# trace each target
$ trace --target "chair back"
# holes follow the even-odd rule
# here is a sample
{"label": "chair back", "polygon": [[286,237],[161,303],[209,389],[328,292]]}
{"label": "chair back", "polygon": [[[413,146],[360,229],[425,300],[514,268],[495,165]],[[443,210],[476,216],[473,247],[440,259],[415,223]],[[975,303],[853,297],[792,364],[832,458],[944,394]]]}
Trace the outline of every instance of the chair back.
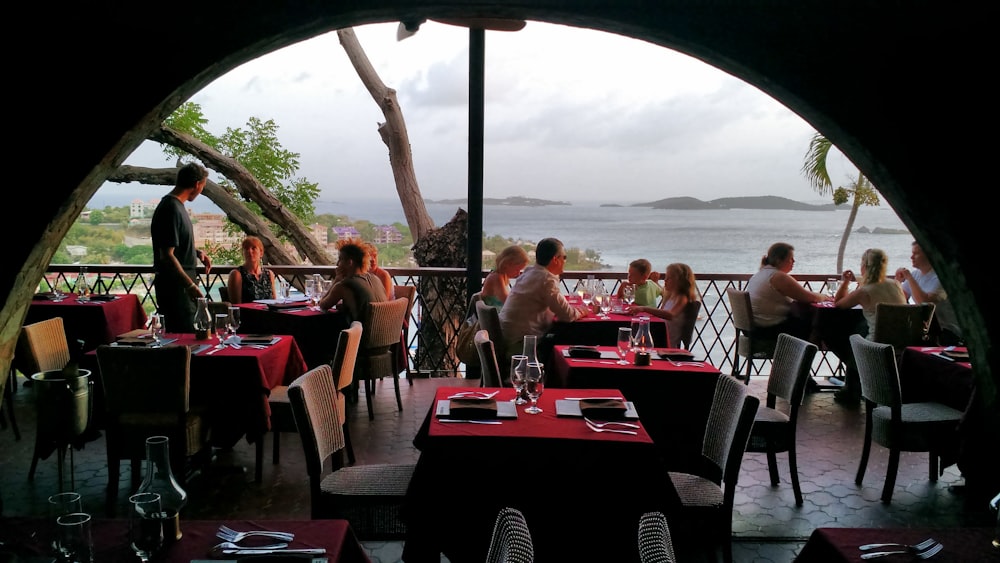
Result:
{"label": "chair back", "polygon": [[[724,485],[724,505],[728,514],[732,514],[737,486],[743,458],[746,451],[760,402],[756,396],[748,394],[742,399],[742,404],[738,406],[735,429],[730,443],[725,466],[723,479]],[[730,527],[733,519],[730,517]],[[734,379],[738,386],[740,383]]]}
{"label": "chair back", "polygon": [[336,391],[331,366],[323,363],[295,379],[287,388],[295,422],[302,442],[312,492],[317,495],[325,461],[334,454],[345,447],[345,439],[337,408]]}
{"label": "chair back", "polygon": [[721,484],[741,417],[744,399],[749,396],[747,386],[731,376],[719,374],[703,439],[702,457],[706,464],[699,474],[717,484]]}
{"label": "chair back", "polygon": [[908,304],[900,304],[878,303],[876,307],[875,327],[872,333],[872,340],[876,342],[891,344],[898,356],[906,346],[925,345],[929,343],[929,331],[935,308],[934,303]]}
{"label": "chair back", "polygon": [[687,303],[683,309],[684,321],[681,328],[681,334],[677,335],[675,340],[674,335],[670,335],[674,345],[685,349],[690,350],[692,346],[694,331],[698,316],[703,303],[699,300],[692,300]]}
{"label": "chair back", "polygon": [[332,373],[336,380],[336,389],[341,392],[354,382],[354,372],[357,360],[363,329],[360,321],[353,321],[350,327],[341,331],[332,363]]}
{"label": "chair back", "polygon": [[489,305],[480,299],[475,304],[476,312],[481,329],[487,331],[489,335],[489,339],[493,342],[496,356],[500,364],[502,365],[508,362],[510,357],[501,327],[499,316],[499,310],[495,307]]}
{"label": "chair back", "polygon": [[860,378],[862,396],[869,401],[890,407],[897,412],[902,403],[900,385],[894,350],[891,344],[871,341],[858,334],[850,336],[850,343]]}
{"label": "chair back", "polygon": [[23,326],[16,346],[14,365],[26,378],[39,372],[63,369],[71,359],[62,317],[54,317],[41,321]]}
{"label": "chair back", "polygon": [[754,329],[752,307],[749,292],[740,290],[733,288],[727,288],[726,292],[730,303],[734,327],[739,331],[744,332],[750,332]]}
{"label": "chair back", "polygon": [[409,322],[412,315],[412,311],[415,304],[417,292],[416,286],[408,285],[395,285],[393,288],[394,294],[394,298],[404,297],[408,299],[408,304],[404,318],[403,326],[405,327],[409,326]]}
{"label": "chair back", "polygon": [[499,512],[494,527],[488,553],[486,559],[486,563],[534,563],[533,541],[523,513],[512,507],[503,507]]}
{"label": "chair back", "polygon": [[230,301],[229,297],[228,288],[227,286],[223,284],[218,288],[220,300],[226,302]]}
{"label": "chair back", "polygon": [[490,339],[488,331],[484,330],[478,330],[474,336],[474,340],[480,360],[482,371],[481,383],[483,387],[503,387],[502,381],[503,379],[499,369],[494,344]]}
{"label": "chair back", "polygon": [[638,548],[641,563],[676,563],[676,557],[668,522],[664,513],[656,511],[643,514],[640,518],[638,529]]}
{"label": "chair back", "polygon": [[391,346],[399,342],[404,316],[409,304],[408,298],[401,297],[388,301],[370,303],[362,319],[363,330],[360,347],[367,354],[387,352]]}
{"label": "chair back", "polygon": [[812,364],[818,349],[816,345],[786,333],[781,333],[778,337],[771,370],[767,386],[768,399],[767,406],[774,408],[775,404],[774,399],[781,398],[788,402],[793,413],[797,411],[802,402],[807,384],[812,372]]}

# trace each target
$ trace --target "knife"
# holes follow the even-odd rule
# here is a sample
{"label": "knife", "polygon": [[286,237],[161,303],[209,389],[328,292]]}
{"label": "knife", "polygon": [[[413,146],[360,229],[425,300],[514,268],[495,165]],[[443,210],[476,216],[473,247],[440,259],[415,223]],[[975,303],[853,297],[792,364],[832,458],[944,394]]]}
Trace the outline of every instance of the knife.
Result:
{"label": "knife", "polygon": [[318,555],[322,555],[326,553],[326,548],[290,549],[258,549],[248,548],[244,549],[240,549],[224,549],[219,551],[226,555],[262,555],[279,554],[283,555],[288,554]]}
{"label": "knife", "polygon": [[476,420],[454,419],[437,419],[443,423],[467,423],[478,424],[499,425],[503,423],[501,421],[493,420]]}

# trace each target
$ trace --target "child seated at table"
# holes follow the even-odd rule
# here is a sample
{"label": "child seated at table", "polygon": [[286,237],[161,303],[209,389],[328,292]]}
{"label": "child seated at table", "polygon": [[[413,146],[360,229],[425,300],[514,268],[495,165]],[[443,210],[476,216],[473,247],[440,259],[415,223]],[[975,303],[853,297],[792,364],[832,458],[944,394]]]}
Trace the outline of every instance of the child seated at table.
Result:
{"label": "child seated at table", "polygon": [[618,290],[617,297],[628,303],[625,297],[626,288],[631,288],[633,299],[632,304],[640,306],[656,307],[660,300],[662,289],[657,282],[658,273],[652,271],[651,263],[645,259],[636,259],[629,264],[627,281],[622,283]]}
{"label": "child seated at table", "polygon": [[661,318],[667,321],[669,346],[674,345],[683,333],[683,329],[685,325],[685,309],[689,302],[699,300],[695,276],[690,266],[682,263],[673,263],[667,266],[662,293],[663,299],[658,306],[632,305],[629,309],[630,315],[647,314]]}

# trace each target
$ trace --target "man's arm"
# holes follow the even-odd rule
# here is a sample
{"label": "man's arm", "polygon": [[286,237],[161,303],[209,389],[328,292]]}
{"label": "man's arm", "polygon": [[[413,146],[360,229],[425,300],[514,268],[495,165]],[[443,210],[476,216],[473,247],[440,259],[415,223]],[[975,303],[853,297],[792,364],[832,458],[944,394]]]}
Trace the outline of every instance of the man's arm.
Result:
{"label": "man's arm", "polygon": [[203,297],[202,293],[195,282],[189,278],[174,253],[174,247],[165,247],[160,250],[160,255],[161,261],[168,263],[175,271],[177,279],[180,283],[186,283],[185,292],[193,299]]}

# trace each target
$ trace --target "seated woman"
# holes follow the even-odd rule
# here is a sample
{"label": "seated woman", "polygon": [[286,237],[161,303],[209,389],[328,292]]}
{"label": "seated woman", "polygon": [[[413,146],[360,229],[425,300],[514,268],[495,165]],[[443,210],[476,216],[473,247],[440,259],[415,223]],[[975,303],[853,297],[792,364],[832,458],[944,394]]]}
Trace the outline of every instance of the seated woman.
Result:
{"label": "seated woman", "polygon": [[832,298],[824,294],[808,290],[789,274],[795,263],[793,246],[783,242],[778,242],[771,245],[761,262],[761,267],[747,282],[746,290],[750,295],[754,325],[764,338],[771,336],[776,338],[779,333],[787,333],[803,339],[808,338],[810,328],[805,320],[791,314],[792,301],[813,302],[830,301]]}
{"label": "seated woman", "polygon": [[244,261],[242,265],[234,269],[229,273],[227,285],[229,296],[229,301],[234,304],[249,302],[260,299],[277,299],[277,293],[274,273],[270,270],[263,267],[262,260],[264,253],[264,246],[260,239],[254,236],[248,236],[241,242],[241,249]]}
{"label": "seated woman", "polygon": [[626,287],[633,288],[634,305],[650,307],[656,307],[660,301],[662,290],[657,282],[658,274],[652,271],[651,263],[645,259],[636,259],[629,264],[627,280],[620,285],[617,297],[624,299],[624,292]]}
{"label": "seated woman", "polygon": [[380,280],[383,286],[386,296],[390,299],[394,298],[394,292],[392,275],[378,265],[378,249],[376,245],[367,242],[363,244],[369,255],[369,272]]}
{"label": "seated woman", "polygon": [[[861,280],[858,280],[851,270],[845,270],[842,275],[842,281],[835,295],[835,306],[839,308],[851,308],[857,305],[862,307],[867,328],[859,327],[855,333],[864,333],[869,340],[875,332],[876,308],[879,303],[904,304],[908,301],[899,282],[894,279],[886,279],[888,257],[882,249],[870,248],[863,253],[860,264]],[[858,402],[860,398],[860,380],[849,344],[850,334],[844,334],[828,343],[828,347],[847,365],[845,386],[834,397],[841,402]],[[859,283],[853,291],[848,292],[851,281]]]}
{"label": "seated woman", "polygon": [[683,313],[688,303],[699,299],[695,276],[692,269],[687,264],[679,263],[674,263],[667,265],[661,302],[658,307],[633,305],[629,309],[629,313],[633,315],[641,313],[663,318],[667,321],[668,347],[677,346],[678,339],[682,332],[686,319]]}
{"label": "seated woman", "polygon": [[494,269],[485,277],[481,293],[481,299],[487,304],[498,308],[504,305],[510,290],[510,280],[519,276],[529,262],[528,253],[518,245],[511,245],[502,250],[497,256]]}
{"label": "seated woman", "polygon": [[362,243],[348,239],[337,242],[338,253],[336,283],[320,298],[319,307],[325,311],[338,304],[342,304],[346,314],[348,324],[356,320],[361,320],[369,303],[386,301],[388,298],[381,280],[369,272],[370,259]]}

